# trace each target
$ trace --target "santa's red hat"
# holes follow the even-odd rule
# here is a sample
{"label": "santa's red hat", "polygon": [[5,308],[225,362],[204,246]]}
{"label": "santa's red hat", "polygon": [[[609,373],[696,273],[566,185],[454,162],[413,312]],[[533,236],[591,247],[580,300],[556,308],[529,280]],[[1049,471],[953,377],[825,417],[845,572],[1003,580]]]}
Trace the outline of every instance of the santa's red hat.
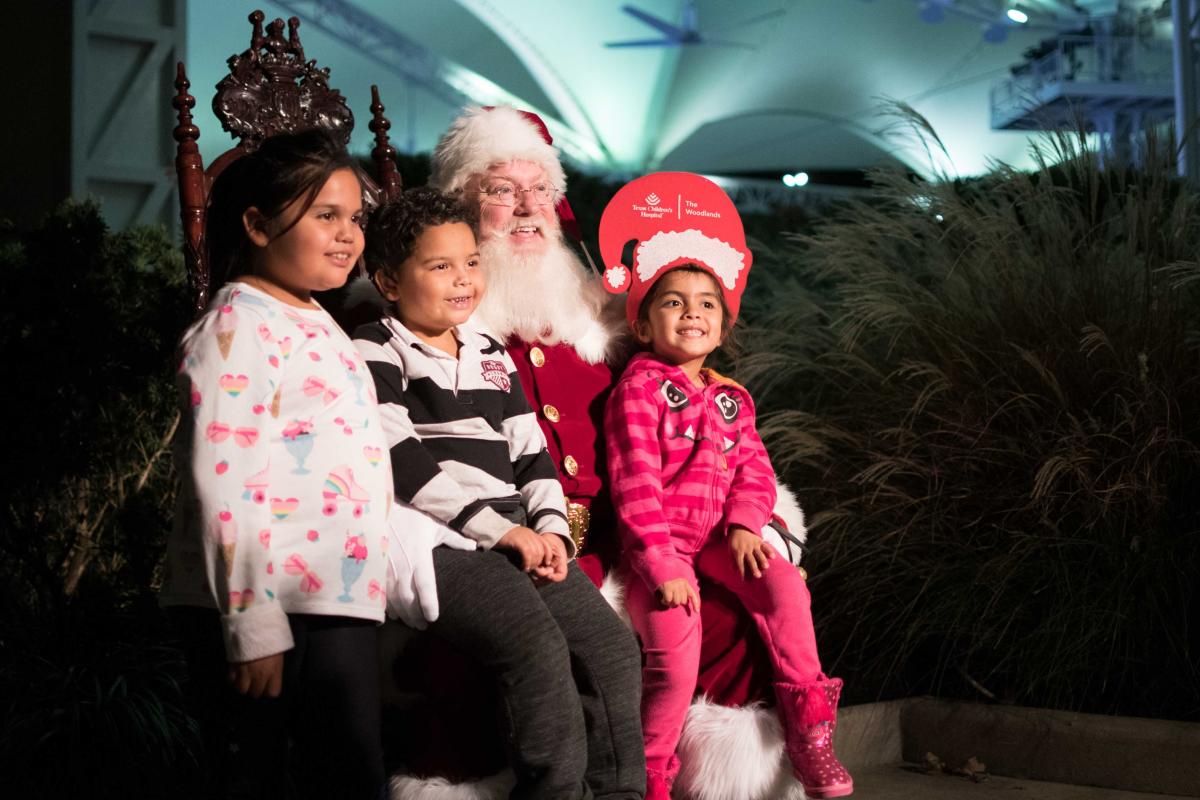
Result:
{"label": "santa's red hat", "polygon": [[722,294],[732,322],[737,316],[753,256],[746,244],[741,219],[728,195],[712,181],[693,173],[663,172],[641,177],[623,186],[605,208],[600,224],[599,236],[601,255],[605,264],[604,285],[610,293],[627,292],[626,311],[630,327],[634,326],[640,304],[655,281],[672,268],[686,264],[695,264],[713,276]]}
{"label": "santa's red hat", "polygon": [[429,185],[443,192],[451,193],[462,189],[473,175],[484,173],[492,166],[518,160],[535,162],[545,170],[546,178],[563,194],[556,208],[564,229],[576,238],[580,238],[577,222],[565,198],[566,178],[557,149],[546,125],[538,115],[506,106],[468,107],[440,140],[434,152]]}

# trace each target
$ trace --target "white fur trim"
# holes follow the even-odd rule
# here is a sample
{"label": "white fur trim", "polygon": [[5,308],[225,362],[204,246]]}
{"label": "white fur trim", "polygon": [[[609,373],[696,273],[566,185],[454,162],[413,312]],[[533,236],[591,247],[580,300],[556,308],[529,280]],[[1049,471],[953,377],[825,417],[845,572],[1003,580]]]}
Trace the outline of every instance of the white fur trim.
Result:
{"label": "white fur trim", "polygon": [[[693,702],[689,710],[678,752],[681,760],[681,769],[672,794],[680,800],[804,800],[803,788],[794,779],[784,753],[782,729],[776,713],[763,707],[729,708],[713,704],[703,697]],[[442,778],[422,778],[400,773],[393,775],[389,782],[389,800],[505,800],[515,783],[512,772],[505,770],[482,780],[456,784]]]}
{"label": "white fur trim", "polygon": [[745,254],[721,240],[707,236],[697,229],[691,229],[684,231],[661,231],[643,242],[637,247],[635,259],[639,279],[644,283],[649,283],[662,268],[683,259],[694,260],[710,268],[728,291],[734,291],[739,273],[745,268]]}
{"label": "white fur trim", "polygon": [[578,337],[572,344],[582,360],[591,364],[600,363],[606,359],[608,347],[613,338],[610,333],[599,321],[593,321],[584,334]]}
{"label": "white fur trim", "polygon": [[478,781],[455,784],[443,778],[422,778],[405,774],[394,774],[389,782],[389,800],[507,800],[515,783],[515,777],[510,770],[506,770]]}
{"label": "white fur trim", "polygon": [[625,585],[623,579],[617,575],[615,571],[611,571],[605,577],[600,588],[601,594],[625,625],[632,630],[632,622],[625,601]]}
{"label": "white fur trim", "polygon": [[[589,324],[583,334],[571,340],[563,340],[574,348],[581,359],[590,364],[609,362],[625,351],[625,338],[629,333],[626,321],[624,296],[613,295],[606,292],[599,280],[590,277],[584,284],[584,291],[587,302],[580,304],[580,313],[591,313]],[[591,312],[593,307],[598,307],[600,312]]]}
{"label": "white fur trim", "polygon": [[776,711],[758,706],[730,708],[714,704],[702,697],[694,701],[689,710],[677,752],[682,767],[675,783],[673,795],[678,800],[779,800],[783,798],[803,798],[802,789],[792,776],[790,765],[784,753],[782,728]]}
{"label": "white fur trim", "polygon": [[429,185],[443,192],[452,192],[462,189],[471,176],[485,172],[491,166],[517,160],[531,161],[543,166],[548,180],[562,191],[566,190],[566,181],[556,148],[546,143],[536,125],[511,106],[497,106],[489,110],[479,107],[469,107],[457,118],[436,146]]}
{"label": "white fur trim", "polygon": [[798,538],[803,543],[807,543],[807,536],[806,517],[794,493],[784,484],[776,480],[777,497],[773,512],[777,516],[781,518],[790,533]]}

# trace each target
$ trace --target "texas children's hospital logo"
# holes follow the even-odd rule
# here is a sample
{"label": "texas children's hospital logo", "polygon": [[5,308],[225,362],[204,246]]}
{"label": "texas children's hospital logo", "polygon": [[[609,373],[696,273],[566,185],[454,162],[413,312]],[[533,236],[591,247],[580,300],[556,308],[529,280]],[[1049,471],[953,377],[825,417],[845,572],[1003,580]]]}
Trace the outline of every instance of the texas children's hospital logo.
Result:
{"label": "texas children's hospital logo", "polygon": [[681,220],[691,217],[699,217],[715,219],[721,219],[721,212],[705,208],[700,200],[689,199],[682,193],[676,196],[674,204],[670,199],[665,200],[656,193],[652,191],[643,198],[643,203],[635,202],[631,204],[632,211],[638,216],[644,219],[656,219],[673,218]]}

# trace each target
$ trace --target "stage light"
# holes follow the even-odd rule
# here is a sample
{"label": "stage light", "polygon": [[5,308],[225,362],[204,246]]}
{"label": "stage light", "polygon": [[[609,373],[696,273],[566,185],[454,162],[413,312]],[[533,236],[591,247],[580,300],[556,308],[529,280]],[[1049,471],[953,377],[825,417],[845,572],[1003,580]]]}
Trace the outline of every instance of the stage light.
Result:
{"label": "stage light", "polygon": [[1029,18],[1025,12],[1018,8],[1009,8],[1006,13],[1007,17],[1015,23],[1020,24],[1025,24]]}
{"label": "stage light", "polygon": [[791,174],[784,174],[782,177],[782,181],[785,186],[791,187],[795,187],[795,177]]}
{"label": "stage light", "polygon": [[802,187],[808,184],[810,179],[808,173],[800,171],[792,175],[795,187]]}

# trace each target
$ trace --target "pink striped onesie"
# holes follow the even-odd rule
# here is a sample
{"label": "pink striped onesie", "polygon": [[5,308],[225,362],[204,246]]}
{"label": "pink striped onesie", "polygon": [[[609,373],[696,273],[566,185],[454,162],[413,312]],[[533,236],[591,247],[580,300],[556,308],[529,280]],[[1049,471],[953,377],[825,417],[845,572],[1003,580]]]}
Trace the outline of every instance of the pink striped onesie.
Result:
{"label": "pink striped onesie", "polygon": [[805,580],[785,559],[775,559],[759,578],[739,576],[725,537],[730,526],[738,525],[758,534],[770,519],[776,492],[775,476],[756,428],[753,402],[744,387],[708,369],[700,371],[706,386],[697,389],[681,370],[646,352],[633,357],[607,403],[605,426],[612,498],[618,516],[623,560],[637,577],[627,583],[627,605],[644,650],[642,714],[648,771],[670,779],[678,769],[674,753],[696,684],[701,640],[700,617],[683,606],[663,608],[654,591],[667,580],[685,578],[697,589],[697,572],[735,592],[753,618],[771,655],[777,684],[800,685],[822,679]]}

